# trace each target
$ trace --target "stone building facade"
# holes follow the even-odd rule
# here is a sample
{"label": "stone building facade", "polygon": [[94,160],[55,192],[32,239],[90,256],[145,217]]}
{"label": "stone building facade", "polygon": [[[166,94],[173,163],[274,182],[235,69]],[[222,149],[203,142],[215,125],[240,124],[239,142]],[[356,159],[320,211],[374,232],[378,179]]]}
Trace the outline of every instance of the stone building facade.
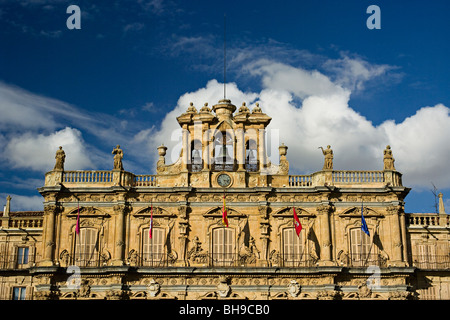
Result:
{"label": "stone building facade", "polygon": [[[181,300],[224,299],[292,300],[299,299],[450,299],[449,218],[442,203],[438,214],[404,213],[404,201],[410,189],[402,185],[402,174],[395,169],[392,151],[389,146],[384,151],[383,171],[343,171],[333,169],[333,151],[330,146],[323,148],[324,162],[322,170],[308,175],[289,175],[288,146],[279,145],[279,163],[273,164],[266,155],[265,129],[272,119],[257,105],[251,110],[243,103],[239,109],[225,98],[211,108],[206,104],[199,110],[192,104],[177,119],[182,129],[182,150],[177,161],[166,165],[166,147],[161,144],[155,175],[138,175],[124,170],[122,160],[125,154],[119,145],[113,149],[113,170],[64,171],[64,148],[58,148],[54,170],[46,173],[44,186],[38,189],[43,197],[43,212],[12,212],[9,197],[0,221],[0,299],[177,299]],[[298,236],[294,228],[294,208],[302,227]],[[362,216],[367,225],[368,235],[361,230]],[[224,206],[227,212],[228,226],[223,225]]]}

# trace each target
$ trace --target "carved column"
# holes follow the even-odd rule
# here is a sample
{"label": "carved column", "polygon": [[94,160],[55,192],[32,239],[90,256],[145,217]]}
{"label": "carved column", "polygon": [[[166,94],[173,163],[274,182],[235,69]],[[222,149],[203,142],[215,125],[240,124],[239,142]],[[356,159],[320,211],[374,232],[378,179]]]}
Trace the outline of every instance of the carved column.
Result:
{"label": "carved column", "polygon": [[392,253],[391,265],[396,266],[405,266],[402,257],[402,250],[403,246],[402,239],[401,225],[399,217],[400,213],[400,206],[389,206],[387,209],[392,230],[392,237],[391,239],[393,252]]}
{"label": "carved column", "polygon": [[189,132],[187,128],[187,124],[184,124],[182,130],[182,158],[181,171],[187,171],[187,166],[189,159],[190,148],[189,145]]}
{"label": "carved column", "polygon": [[203,149],[202,147],[203,152],[202,156],[203,162],[203,170],[205,171],[209,171],[210,159],[210,130],[208,124],[209,123],[204,123],[203,126],[203,134],[202,143]]}
{"label": "carved column", "polygon": [[245,171],[245,143],[244,128],[243,130],[242,124],[240,124],[238,129],[236,129],[237,144],[236,147],[236,153],[238,165],[238,171]]}
{"label": "carved column", "polygon": [[320,259],[319,264],[325,266],[332,265],[332,247],[331,243],[330,224],[330,213],[332,209],[330,205],[320,205],[317,209],[319,216],[319,220],[321,228],[320,227],[321,243],[321,255]]}
{"label": "carved column", "polygon": [[406,227],[405,214],[403,210],[402,211],[399,216],[400,222],[401,232],[402,236],[403,248],[403,261],[409,265],[407,242],[406,233]]}
{"label": "carved column", "polygon": [[53,262],[55,243],[55,216],[57,212],[58,208],[56,205],[50,205],[44,207],[45,224],[44,237],[44,256],[43,260],[41,264],[43,266],[52,266]]}
{"label": "carved column", "polygon": [[116,215],[116,227],[115,231],[116,239],[114,250],[114,258],[112,264],[116,266],[121,266],[124,262],[124,248],[125,244],[124,239],[124,225],[126,206],[124,205],[115,205],[113,208]]}
{"label": "carved column", "polygon": [[180,243],[180,257],[177,262],[178,265],[182,266],[186,266],[186,262],[187,240],[188,240],[187,233],[188,226],[187,211],[187,207],[186,205],[182,205],[178,208],[179,214],[179,234],[178,238]]}
{"label": "carved column", "polygon": [[258,151],[259,157],[258,155],[259,165],[259,170],[262,171],[264,170],[264,167],[266,163],[266,155],[265,136],[265,132],[264,125],[260,125],[260,127],[258,131]]}
{"label": "carved column", "polygon": [[268,256],[269,232],[269,227],[268,212],[268,207],[264,205],[260,205],[258,208],[260,216],[260,228],[261,236],[260,238],[262,242],[261,255],[261,265],[263,266],[267,266],[268,264]]}

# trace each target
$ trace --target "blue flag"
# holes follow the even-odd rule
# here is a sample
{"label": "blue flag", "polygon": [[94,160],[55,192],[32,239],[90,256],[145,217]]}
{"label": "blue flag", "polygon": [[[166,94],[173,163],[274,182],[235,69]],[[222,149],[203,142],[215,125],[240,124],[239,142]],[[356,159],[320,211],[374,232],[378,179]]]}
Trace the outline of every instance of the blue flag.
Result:
{"label": "blue flag", "polygon": [[361,207],[361,228],[369,237],[370,235],[369,230],[364,217],[363,212],[363,204]]}

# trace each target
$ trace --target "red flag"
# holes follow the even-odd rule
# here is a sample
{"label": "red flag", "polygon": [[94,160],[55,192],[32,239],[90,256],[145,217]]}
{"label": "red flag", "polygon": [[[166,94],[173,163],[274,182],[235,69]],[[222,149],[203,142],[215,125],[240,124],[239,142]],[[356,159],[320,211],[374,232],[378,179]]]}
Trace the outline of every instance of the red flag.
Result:
{"label": "red flag", "polygon": [[151,204],[151,217],[149,231],[149,238],[152,239],[152,235],[153,221],[153,207]]}
{"label": "red flag", "polygon": [[80,229],[80,218],[79,203],[78,205],[78,212],[77,217],[76,226],[75,230],[77,235],[79,235]]}
{"label": "red flag", "polygon": [[297,215],[296,210],[295,212],[295,207],[293,207],[294,219],[294,224],[297,235],[298,236],[299,236],[301,229],[302,231],[302,226]]}
{"label": "red flag", "polygon": [[224,226],[228,227],[227,211],[226,208],[225,199],[225,195],[224,193],[223,200],[223,207],[222,218],[222,222]]}

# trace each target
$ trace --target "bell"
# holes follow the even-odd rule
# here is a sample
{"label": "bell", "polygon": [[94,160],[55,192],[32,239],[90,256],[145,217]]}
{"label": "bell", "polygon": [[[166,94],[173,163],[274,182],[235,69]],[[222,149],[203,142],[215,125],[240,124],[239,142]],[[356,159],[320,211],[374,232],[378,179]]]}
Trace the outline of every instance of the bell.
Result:
{"label": "bell", "polygon": [[255,161],[256,159],[254,154],[254,150],[250,149],[249,152],[248,156],[248,160],[250,163]]}
{"label": "bell", "polygon": [[224,159],[230,159],[230,156],[228,155],[226,146],[222,146],[218,155],[217,158]]}
{"label": "bell", "polygon": [[194,149],[192,155],[193,163],[199,163],[201,161],[201,157],[199,151],[200,150]]}

